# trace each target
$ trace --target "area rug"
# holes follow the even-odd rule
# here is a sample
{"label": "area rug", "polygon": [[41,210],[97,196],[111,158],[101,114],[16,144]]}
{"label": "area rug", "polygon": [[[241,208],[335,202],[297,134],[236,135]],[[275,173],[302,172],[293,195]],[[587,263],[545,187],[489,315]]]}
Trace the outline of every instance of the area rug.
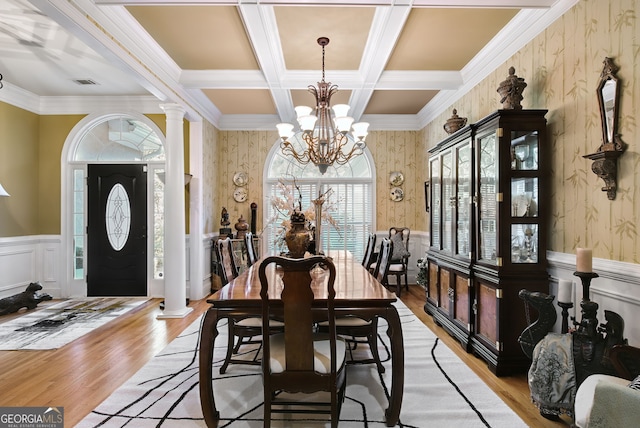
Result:
{"label": "area rug", "polygon": [[29,311],[19,317],[0,324],[0,350],[42,350],[57,349],[86,334],[127,312],[139,306],[148,300],[147,298],[105,298],[97,297],[95,298],[71,299],[52,305]]}
{"label": "area rug", "polygon": [[[403,304],[398,301],[397,306],[402,320],[405,349],[405,386],[399,426],[408,428],[417,427],[526,427],[525,423]],[[199,331],[199,320],[188,328],[136,374],[76,426],[80,428],[91,427],[205,427],[199,400],[197,347]],[[216,339],[214,354],[214,392],[221,419],[218,427],[262,427],[262,382],[259,366],[231,365],[223,376],[218,373],[226,348],[226,326],[219,325],[220,336]],[[391,367],[386,326],[380,321],[380,355],[385,361],[386,373],[379,375],[374,365],[351,365],[347,367],[347,391],[340,417],[340,428],[385,428],[384,410],[388,405],[388,393],[391,383]],[[330,425],[325,416],[290,419],[282,415],[275,415],[271,427],[324,427]],[[358,345],[357,352],[368,352],[366,345]],[[256,353],[248,352],[245,357],[253,358]]]}

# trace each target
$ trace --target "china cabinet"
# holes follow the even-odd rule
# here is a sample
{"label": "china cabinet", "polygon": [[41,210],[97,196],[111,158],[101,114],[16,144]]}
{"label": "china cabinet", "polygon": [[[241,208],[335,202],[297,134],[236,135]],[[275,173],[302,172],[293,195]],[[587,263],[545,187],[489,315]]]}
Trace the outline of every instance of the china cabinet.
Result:
{"label": "china cabinet", "polygon": [[527,325],[524,303],[517,295],[522,288],[549,293],[546,254],[546,237],[548,233],[549,146],[546,140],[546,110],[498,110],[476,123],[466,126],[439,143],[430,152],[430,221],[431,241],[427,256],[428,272],[427,296],[425,310],[469,351],[484,359],[495,374],[504,375],[526,369],[530,363],[520,348],[517,338]]}

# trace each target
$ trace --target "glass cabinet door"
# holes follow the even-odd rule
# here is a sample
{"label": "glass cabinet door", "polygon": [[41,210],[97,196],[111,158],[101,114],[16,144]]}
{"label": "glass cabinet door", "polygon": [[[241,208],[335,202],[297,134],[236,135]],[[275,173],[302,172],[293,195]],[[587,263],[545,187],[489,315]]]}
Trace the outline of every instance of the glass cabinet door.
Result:
{"label": "glass cabinet door", "polygon": [[455,191],[453,169],[453,153],[450,151],[442,155],[442,236],[442,250],[451,253],[453,249],[453,232],[454,212],[455,204],[456,206],[454,191]]}
{"label": "glass cabinet door", "polygon": [[498,139],[496,133],[493,133],[477,136],[476,143],[478,150],[478,175],[479,179],[478,184],[478,219],[479,223],[478,232],[478,261],[497,265],[497,248],[498,208],[497,204],[498,182],[498,162],[497,149]]}
{"label": "glass cabinet door", "polygon": [[512,217],[538,217],[538,178],[536,177],[525,178],[513,177],[511,180],[511,213]]}
{"label": "glass cabinet door", "polygon": [[537,131],[511,131],[511,169],[515,171],[538,170],[538,142],[539,140]]}
{"label": "glass cabinet door", "polygon": [[471,246],[470,241],[470,233],[471,211],[470,207],[471,199],[471,170],[471,147],[469,142],[465,142],[462,146],[457,147],[456,151],[457,171],[456,201],[457,201],[456,249],[457,255],[465,257],[470,257]]}
{"label": "glass cabinet door", "polygon": [[511,247],[511,262],[515,264],[526,263],[538,263],[538,210],[539,194],[538,177],[535,176],[538,169],[538,144],[539,140],[537,131],[511,131]]}
{"label": "glass cabinet door", "polygon": [[430,161],[430,171],[431,177],[430,181],[431,185],[431,207],[430,212],[431,220],[430,225],[431,247],[439,250],[441,243],[440,236],[441,220],[440,222],[441,214],[441,193],[440,158],[438,157]]}

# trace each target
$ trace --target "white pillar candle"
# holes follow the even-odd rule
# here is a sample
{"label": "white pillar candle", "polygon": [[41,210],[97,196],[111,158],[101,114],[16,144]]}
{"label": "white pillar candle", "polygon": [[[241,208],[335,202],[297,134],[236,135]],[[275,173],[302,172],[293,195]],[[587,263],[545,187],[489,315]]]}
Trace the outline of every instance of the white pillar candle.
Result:
{"label": "white pillar candle", "polygon": [[572,303],[573,281],[560,279],[558,282],[558,294],[557,298],[558,302],[565,303]]}
{"label": "white pillar candle", "polygon": [[576,263],[576,270],[579,272],[592,272],[592,250],[585,248],[577,248],[576,257],[577,262]]}

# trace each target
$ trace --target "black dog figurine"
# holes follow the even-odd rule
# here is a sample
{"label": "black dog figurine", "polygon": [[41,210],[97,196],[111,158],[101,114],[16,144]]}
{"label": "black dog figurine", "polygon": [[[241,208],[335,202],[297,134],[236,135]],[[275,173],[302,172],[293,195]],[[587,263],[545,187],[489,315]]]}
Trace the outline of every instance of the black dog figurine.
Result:
{"label": "black dog figurine", "polygon": [[29,285],[24,292],[8,297],[0,299],[0,316],[16,312],[25,307],[28,309],[34,309],[42,301],[52,300],[51,296],[45,293],[41,294],[36,293],[43,288],[39,283],[35,282]]}

